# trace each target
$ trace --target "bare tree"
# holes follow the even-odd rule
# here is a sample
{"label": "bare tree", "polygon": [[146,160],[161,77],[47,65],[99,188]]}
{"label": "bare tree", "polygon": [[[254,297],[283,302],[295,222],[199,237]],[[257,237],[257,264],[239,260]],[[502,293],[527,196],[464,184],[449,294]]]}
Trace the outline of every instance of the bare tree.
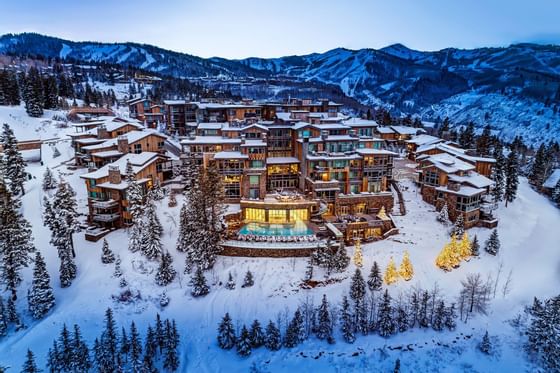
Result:
{"label": "bare tree", "polygon": [[496,277],[493,288],[493,298],[497,297],[496,296],[496,292],[498,287],[500,277],[503,270],[503,266],[504,266],[503,260],[500,260]]}
{"label": "bare tree", "polygon": [[313,300],[308,293],[300,304],[300,308],[304,321],[304,327],[307,338],[311,335],[314,324],[315,312],[315,308]]}
{"label": "bare tree", "polygon": [[465,322],[468,320],[470,314],[474,312],[486,314],[489,303],[489,293],[490,291],[489,282],[484,283],[480,274],[469,274],[465,280],[461,281],[463,287],[460,293],[459,300],[460,313]]}
{"label": "bare tree", "polygon": [[502,294],[504,298],[508,295],[511,290],[512,275],[512,271],[510,268],[510,270],[507,277],[502,289]]}

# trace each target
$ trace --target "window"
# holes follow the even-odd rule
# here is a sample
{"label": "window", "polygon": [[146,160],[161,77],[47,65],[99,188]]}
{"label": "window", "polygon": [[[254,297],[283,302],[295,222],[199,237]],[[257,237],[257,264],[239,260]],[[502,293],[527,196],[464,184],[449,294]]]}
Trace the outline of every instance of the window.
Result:
{"label": "window", "polygon": [[249,198],[254,199],[258,199],[260,196],[260,192],[258,188],[253,188],[249,189]]}
{"label": "window", "polygon": [[96,186],[96,180],[94,179],[90,179],[89,182],[90,187],[93,188]]}
{"label": "window", "polygon": [[249,181],[250,185],[259,185],[260,177],[257,175],[250,175],[249,177]]}
{"label": "window", "polygon": [[142,144],[134,144],[134,153],[138,154],[142,152]]}
{"label": "window", "polygon": [[264,162],[261,160],[251,160],[250,163],[250,168],[264,168]]}
{"label": "window", "polygon": [[423,180],[424,183],[428,185],[436,186],[439,185],[439,180],[437,171],[432,171],[426,170],[428,171],[424,171]]}
{"label": "window", "polygon": [[466,212],[475,210],[479,208],[480,202],[480,195],[476,195],[474,196],[458,196],[457,199],[456,206],[456,210],[459,211]]}

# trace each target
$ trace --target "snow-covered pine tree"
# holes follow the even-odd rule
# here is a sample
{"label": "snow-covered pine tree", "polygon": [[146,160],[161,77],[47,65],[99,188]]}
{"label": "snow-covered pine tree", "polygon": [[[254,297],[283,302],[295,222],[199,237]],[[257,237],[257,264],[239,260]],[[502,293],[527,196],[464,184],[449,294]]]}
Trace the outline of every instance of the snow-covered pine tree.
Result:
{"label": "snow-covered pine tree", "polygon": [[4,284],[6,289],[11,292],[11,296],[13,300],[17,299],[17,288],[22,281],[21,273],[21,269],[28,266],[31,261],[31,255],[35,250],[32,240],[31,231],[31,226],[18,211],[19,205],[18,201],[12,200],[10,191],[6,191],[6,204],[0,205],[0,278]]}
{"label": "snow-covered pine tree", "polygon": [[127,193],[128,209],[132,217],[133,224],[135,224],[142,215],[143,208],[144,202],[144,192],[143,188],[136,180],[136,176],[133,169],[132,164],[127,159],[127,163],[125,169],[125,178],[127,182],[126,195]]}
{"label": "snow-covered pine tree", "polygon": [[43,174],[42,189],[45,191],[53,189],[56,189],[57,185],[56,181],[52,172],[48,166]]}
{"label": "snow-covered pine tree", "polygon": [[237,340],[236,345],[236,349],[239,356],[245,357],[249,356],[251,353],[251,341],[249,332],[246,327],[247,326],[243,325],[240,334],[239,338]]}
{"label": "snow-covered pine tree", "polygon": [[437,305],[434,311],[434,316],[432,322],[432,328],[437,331],[442,331],[444,327],[446,308],[443,300],[440,300]]}
{"label": "snow-covered pine tree", "polygon": [[123,357],[125,362],[129,361],[128,360],[128,355],[130,351],[130,343],[126,330],[124,326],[121,327],[121,332],[118,343],[119,349],[119,354]]}
{"label": "snow-covered pine tree", "polygon": [[50,282],[50,277],[44,260],[40,252],[38,250],[35,257],[35,265],[33,275],[32,287],[28,292],[28,301],[29,311],[35,319],[40,319],[49,312],[55,304],[55,298]]}
{"label": "snow-covered pine tree", "polygon": [[73,357],[70,364],[72,371],[77,372],[86,372],[92,368],[92,363],[90,358],[89,349],[85,341],[83,340],[79,326],[76,324],[74,324],[73,329],[71,340],[71,349]]}
{"label": "snow-covered pine tree", "polygon": [[71,371],[71,365],[73,357],[73,353],[70,333],[68,329],[66,324],[64,323],[57,342],[59,354],[58,357],[60,366],[62,371]]}
{"label": "snow-covered pine tree", "polygon": [[266,337],[259,321],[255,319],[251,325],[249,332],[250,334],[251,347],[254,348],[258,348],[264,345]]}
{"label": "snow-covered pine tree", "polygon": [[284,346],[290,348],[294,347],[301,343],[305,340],[305,335],[304,320],[300,309],[297,308],[292,319],[288,325],[286,331],[284,338]]}
{"label": "snow-covered pine tree", "polygon": [[465,231],[464,220],[463,214],[460,213],[457,217],[452,228],[450,232],[450,236],[454,236],[459,239],[462,237]]}
{"label": "snow-covered pine tree", "polygon": [[485,244],[485,251],[490,254],[495,256],[499,253],[500,247],[500,242],[497,230],[495,229],[494,229]]}
{"label": "snow-covered pine tree", "polygon": [[445,311],[444,326],[451,331],[456,329],[456,319],[457,317],[455,309],[455,303],[451,303],[450,306],[447,307]]}
{"label": "snow-covered pine tree", "polygon": [[163,308],[164,308],[169,305],[170,300],[165,290],[161,295],[159,301],[160,306]]}
{"label": "snow-covered pine tree", "polygon": [[399,270],[399,273],[400,277],[407,281],[411,280],[414,275],[414,271],[408,252],[409,251],[405,251]]}
{"label": "snow-covered pine tree", "polygon": [[369,275],[368,278],[367,284],[370,291],[377,291],[381,290],[383,282],[383,281],[379,267],[377,262],[375,261],[374,261]]}
{"label": "snow-covered pine tree", "polygon": [[2,132],[0,135],[0,145],[2,145],[3,152],[4,176],[8,182],[12,195],[25,194],[24,183],[26,181],[27,175],[25,170],[26,164],[22,156],[17,147],[17,140],[12,130],[8,124],[4,123]]}
{"label": "snow-covered pine tree", "polygon": [[422,294],[419,305],[418,316],[418,323],[420,327],[425,328],[429,327],[430,323],[430,319],[428,313],[428,305],[430,298],[428,291],[424,291]]}
{"label": "snow-covered pine tree", "polygon": [[547,151],[544,143],[541,143],[535,155],[528,179],[533,186],[540,188],[544,181],[546,174],[546,170],[549,159],[548,160],[549,155]]}
{"label": "snow-covered pine tree", "polygon": [[560,179],[554,188],[552,194],[552,199],[560,208]]}
{"label": "snow-covered pine tree", "polygon": [[163,228],[158,218],[154,203],[152,199],[148,198],[146,205],[143,228],[142,230],[140,246],[142,252],[148,259],[153,260],[161,256],[162,252],[161,236],[163,232]]}
{"label": "snow-covered pine tree", "polygon": [[478,241],[477,235],[475,235],[471,243],[471,255],[474,256],[479,256],[480,254],[480,245]]}
{"label": "snow-covered pine tree", "polygon": [[359,268],[356,268],[355,272],[352,278],[350,288],[350,298],[355,302],[361,301],[365,298],[366,292],[366,284]]}
{"label": "snow-covered pine tree", "polygon": [[492,347],[490,339],[488,333],[488,331],[486,331],[478,347],[480,351],[487,355],[491,354]]}
{"label": "snow-covered pine tree", "polygon": [[242,288],[251,287],[254,285],[254,280],[252,272],[250,270],[246,270],[248,271],[246,272],[242,286]]}
{"label": "snow-covered pine tree", "polygon": [[378,329],[379,335],[383,337],[387,337],[393,334],[395,329],[392,313],[391,298],[389,294],[387,289],[386,289],[379,307],[378,314]]}
{"label": "snow-covered pine tree", "polygon": [[157,285],[161,286],[165,286],[171,283],[174,279],[176,275],[176,271],[173,266],[173,260],[171,254],[167,251],[162,257],[155,279]]}
{"label": "snow-covered pine tree", "polygon": [[41,372],[41,369],[39,369],[35,361],[35,357],[33,353],[29,348],[26,355],[26,359],[22,368],[21,373],[37,373]]}
{"label": "snow-covered pine tree", "polygon": [[25,77],[23,93],[23,97],[25,102],[25,106],[27,114],[31,117],[41,117],[43,114],[43,102],[44,104],[42,81],[41,77],[38,71],[35,67],[31,67]]}
{"label": "snow-covered pine tree", "polygon": [[16,308],[16,304],[13,298],[9,297],[7,302],[6,311],[6,315],[8,323],[14,324],[16,328],[16,330],[18,330],[24,326],[21,322],[19,315]]}
{"label": "snow-covered pine tree", "polygon": [[513,202],[517,196],[518,182],[518,159],[517,152],[514,147],[510,152],[507,158],[505,170],[505,186],[504,197],[506,202],[505,205],[507,207],[509,203]]}
{"label": "snow-covered pine tree", "polygon": [[106,239],[104,237],[102,247],[102,254],[101,259],[102,263],[107,264],[113,263],[115,261],[115,257],[112,251],[110,250],[109,245]]}
{"label": "snow-covered pine tree", "polygon": [[164,199],[165,197],[165,192],[160,183],[159,179],[157,177],[152,187],[149,191],[149,197],[155,201],[160,201]]}
{"label": "snow-covered pine tree", "polygon": [[117,357],[118,353],[117,336],[116,328],[112,309],[108,308],[105,313],[105,326],[99,341],[100,355],[101,359],[97,361],[98,369],[104,372],[114,372],[117,368]]}
{"label": "snow-covered pine tree", "polygon": [[121,261],[120,256],[117,256],[115,261],[115,265],[113,275],[113,277],[119,278],[120,277],[123,275],[121,267]]}
{"label": "snow-covered pine tree", "polygon": [[130,327],[130,336],[129,340],[130,346],[130,363],[134,372],[140,372],[142,367],[142,359],[141,361],[142,353],[141,339],[140,336],[133,320]]}
{"label": "snow-covered pine tree", "polygon": [[347,295],[344,295],[342,299],[341,309],[340,314],[340,329],[344,340],[348,343],[353,343],[356,338],[354,332],[356,328],[355,319],[351,312],[350,305]]}
{"label": "snow-covered pine tree", "polygon": [[271,319],[266,327],[265,346],[266,348],[272,351],[276,351],[280,349],[282,345],[282,342],[279,328],[275,324]]}
{"label": "snow-covered pine tree", "polygon": [[498,141],[494,148],[493,157],[496,161],[492,170],[491,178],[494,182],[494,186],[491,190],[492,197],[493,195],[494,202],[498,202],[502,201],[504,192],[505,184],[505,172],[506,164],[501,143]]}
{"label": "snow-covered pine tree", "polygon": [[192,285],[191,294],[193,297],[206,296],[209,292],[209,288],[206,281],[202,267],[198,266],[191,281]]}
{"label": "snow-covered pine tree", "polygon": [[[344,245],[338,245],[330,243],[332,247],[333,253],[331,260],[332,262],[330,267],[336,272],[343,272],[348,266],[350,262],[350,257],[348,256]],[[327,244],[329,246],[329,240]]]}
{"label": "snow-covered pine tree", "polygon": [[191,242],[191,234],[193,234],[194,224],[189,215],[188,203],[183,203],[180,213],[180,222],[178,237],[177,241],[176,248],[179,252],[186,252],[189,250]]}
{"label": "snow-covered pine tree", "polygon": [[153,362],[157,352],[157,343],[154,330],[151,325],[148,325],[146,335],[144,349],[144,360],[143,358],[144,365],[149,372],[153,372]]}
{"label": "snow-covered pine tree", "polygon": [[5,335],[7,334],[8,324],[4,303],[4,301],[1,295],[0,296],[0,337]]}
{"label": "snow-covered pine tree", "polygon": [[306,264],[306,269],[303,281],[310,281],[313,277],[313,260],[311,255],[308,259],[307,266]]}
{"label": "snow-covered pine tree", "polygon": [[445,203],[439,212],[437,217],[437,221],[447,226],[451,223],[449,217],[448,207],[447,203]]}
{"label": "snow-covered pine tree", "polygon": [[329,305],[325,293],[322,298],[322,302],[317,311],[318,318],[318,322],[316,330],[316,334],[318,339],[325,339],[330,344],[334,343],[334,339],[333,334],[331,317],[329,309]]}
{"label": "snow-covered pine tree", "polygon": [[229,314],[230,313],[226,313],[222,319],[218,327],[218,335],[217,337],[218,345],[220,348],[228,350],[234,347],[237,341],[233,325],[232,320]]}
{"label": "snow-covered pine tree", "polygon": [[395,312],[396,313],[395,318],[395,331],[401,332],[405,332],[409,327],[409,318],[405,308],[401,305],[398,305]]}
{"label": "snow-covered pine tree", "polygon": [[226,289],[231,290],[235,289],[236,285],[236,284],[230,271],[228,274],[228,280],[225,285]]}
{"label": "snow-covered pine tree", "polygon": [[[47,364],[46,364],[49,369],[50,372],[60,372],[62,371],[59,360],[58,361],[59,355],[58,347],[55,339],[53,342],[53,346],[49,349],[47,357]],[[97,339],[96,342],[98,342]]]}

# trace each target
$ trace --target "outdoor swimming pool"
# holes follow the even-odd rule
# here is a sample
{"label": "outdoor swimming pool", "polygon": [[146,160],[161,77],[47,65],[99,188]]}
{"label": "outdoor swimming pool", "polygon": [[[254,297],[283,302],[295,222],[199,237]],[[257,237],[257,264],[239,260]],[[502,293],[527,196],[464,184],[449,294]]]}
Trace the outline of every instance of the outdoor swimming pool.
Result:
{"label": "outdoor swimming pool", "polygon": [[313,230],[308,227],[304,222],[297,222],[293,224],[277,224],[257,223],[253,222],[245,225],[240,229],[239,234],[242,235],[269,236],[306,236],[314,234]]}

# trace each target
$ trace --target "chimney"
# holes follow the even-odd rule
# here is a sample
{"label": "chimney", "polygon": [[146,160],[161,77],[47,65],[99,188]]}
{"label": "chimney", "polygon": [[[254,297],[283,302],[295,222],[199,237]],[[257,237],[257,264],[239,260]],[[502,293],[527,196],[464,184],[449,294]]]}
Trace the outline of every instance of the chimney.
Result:
{"label": "chimney", "polygon": [[129,153],[129,145],[127,136],[123,135],[117,137],[117,150],[122,153],[125,154]]}
{"label": "chimney", "polygon": [[101,125],[97,127],[97,135],[98,139],[109,139],[110,137],[110,136],[105,125]]}
{"label": "chimney", "polygon": [[112,184],[120,184],[122,180],[120,170],[118,166],[109,166],[108,171],[109,182]]}

